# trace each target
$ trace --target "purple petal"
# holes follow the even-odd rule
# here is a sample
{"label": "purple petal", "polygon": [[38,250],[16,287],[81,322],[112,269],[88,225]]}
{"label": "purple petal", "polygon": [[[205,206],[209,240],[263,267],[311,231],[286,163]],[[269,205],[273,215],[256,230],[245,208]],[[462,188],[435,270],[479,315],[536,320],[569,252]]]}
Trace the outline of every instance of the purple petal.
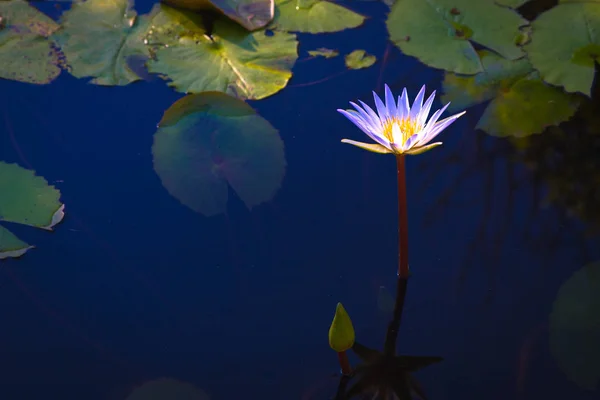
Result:
{"label": "purple petal", "polygon": [[361,117],[364,121],[365,125],[371,127],[372,129],[376,129],[378,125],[377,125],[376,121],[379,119],[374,120],[370,113],[359,106],[355,103],[354,102],[350,102],[350,103],[358,112],[361,116]]}
{"label": "purple petal", "polygon": [[385,105],[389,116],[396,116],[396,105],[395,100],[391,91],[388,85],[386,83],[385,86]]}
{"label": "purple petal", "polygon": [[389,119],[389,116],[386,108],[382,101],[376,93],[377,92],[373,91],[373,95],[375,103],[379,116],[382,121]]}
{"label": "purple petal", "polygon": [[423,106],[417,119],[417,123],[419,127],[424,127],[431,108],[433,102],[436,94],[436,91],[434,90],[427,100]]}
{"label": "purple petal", "polygon": [[385,147],[389,147],[389,141],[380,135],[377,131],[370,129],[368,125],[366,125],[364,121],[358,113],[352,110],[346,111],[347,110],[338,109],[337,111],[341,113],[345,116],[358,127],[373,140],[378,143]]}
{"label": "purple petal", "polygon": [[413,147],[414,143],[420,138],[420,135],[419,134],[415,134],[410,137],[409,137],[405,143],[402,147],[403,151],[406,151],[412,147]]}
{"label": "purple petal", "polygon": [[369,106],[365,103],[363,101],[359,100],[359,104],[360,103],[371,118],[375,126],[379,128],[377,129],[381,129],[381,121],[379,117],[375,111]]}
{"label": "purple petal", "polygon": [[462,112],[446,118],[438,122],[432,129],[428,131],[426,135],[423,139],[423,145],[431,141],[458,118],[466,113],[466,111]]}
{"label": "purple petal", "polygon": [[403,119],[407,117],[409,113],[410,109],[410,107],[407,93],[406,88],[404,88],[401,96],[398,97],[397,114],[398,119]]}
{"label": "purple petal", "polygon": [[410,109],[410,119],[412,120],[416,120],[421,110],[423,103],[424,96],[426,88],[424,84],[418,93]]}

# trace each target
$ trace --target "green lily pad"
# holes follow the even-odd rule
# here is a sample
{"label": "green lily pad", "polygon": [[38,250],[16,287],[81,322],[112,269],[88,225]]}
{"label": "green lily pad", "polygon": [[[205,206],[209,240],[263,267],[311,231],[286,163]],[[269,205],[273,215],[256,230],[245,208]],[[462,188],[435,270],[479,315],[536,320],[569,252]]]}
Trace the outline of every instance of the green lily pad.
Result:
{"label": "green lily pad", "polygon": [[23,0],[13,0],[0,3],[0,78],[35,84],[46,84],[55,79],[61,73],[60,62],[60,55],[47,38],[60,26]]}
{"label": "green lily pad", "polygon": [[272,26],[278,30],[292,32],[315,33],[325,33],[336,32],[357,27],[363,24],[365,17],[346,8],[328,1],[320,0],[275,0],[275,16]]}
{"label": "green lily pad", "polygon": [[[25,169],[15,164],[0,163],[0,215],[0,222],[5,221],[52,231],[55,225],[61,222],[64,216],[64,206],[60,201],[60,192],[52,186],[48,185],[45,179],[35,175],[33,171]],[[0,226],[0,259],[11,257],[19,257],[33,247],[19,239],[4,227]]]}
{"label": "green lily pad", "polygon": [[526,59],[507,60],[489,51],[479,51],[484,71],[478,74],[469,76],[446,73],[443,83],[444,94],[440,97],[443,103],[450,102],[449,112],[461,110],[486,101],[491,101],[481,117],[476,127],[494,136],[506,136],[521,137],[542,132],[548,125],[555,125],[568,119],[574,114],[579,104],[579,98],[544,83]]}
{"label": "green lily pad", "polygon": [[71,8],[61,16],[61,28],[52,37],[64,53],[71,74],[77,78],[92,77],[91,83],[99,85],[125,85],[141,79],[128,65],[127,58],[133,56],[149,56],[144,40],[149,21],[147,17],[140,17],[131,7],[131,2],[127,0],[75,0]]}
{"label": "green lily pad", "polygon": [[331,49],[323,48],[319,48],[317,49],[308,51],[308,54],[313,57],[317,57],[321,56],[326,58],[330,58],[335,57],[339,55],[339,51]]}
{"label": "green lily pad", "polygon": [[180,92],[191,93],[198,93],[206,91],[221,91],[243,99],[260,99],[270,96],[285,87],[292,75],[291,70],[298,56],[297,49],[298,43],[295,35],[283,32],[275,32],[271,37],[264,31],[249,32],[232,21],[221,19],[216,21],[210,37],[206,34],[199,15],[161,5],[153,11],[153,25],[147,39],[152,47],[153,58],[146,63],[150,72],[162,74],[171,79],[170,85]]}
{"label": "green lily pad", "polygon": [[475,74],[482,71],[482,65],[471,42],[478,44],[492,50],[510,60],[521,58],[524,54],[516,42],[520,34],[519,28],[529,23],[513,10],[498,5],[489,0],[482,1],[462,0],[398,0],[392,7],[386,23],[391,41],[406,54],[417,58],[422,62],[430,66],[461,74]]}
{"label": "green lily pad", "polygon": [[595,74],[594,61],[600,61],[600,4],[589,2],[568,2],[556,6],[540,15],[532,24],[533,31],[531,41],[524,47],[534,68],[538,70],[545,81],[551,84],[562,87],[568,92],[580,92],[591,97],[591,88]]}
{"label": "green lily pad", "polygon": [[516,9],[520,7],[526,3],[530,1],[531,0],[495,0],[496,4]]}
{"label": "green lily pad", "polygon": [[165,113],[155,134],[152,150],[154,158],[154,168],[168,192],[189,208],[206,216],[212,216],[226,212],[229,184],[249,209],[271,199],[277,192],[285,174],[286,165],[283,142],[274,128],[243,101],[219,92],[206,92],[201,94],[189,95],[175,102]]}
{"label": "green lily pad", "polygon": [[214,10],[219,12],[238,23],[249,31],[253,31],[264,27],[272,21],[274,16],[274,0],[178,0],[163,0],[168,4],[176,7],[194,11],[209,10]]}
{"label": "green lily pad", "polygon": [[567,377],[579,386],[586,389],[592,390],[600,388],[600,329],[600,262],[595,262],[584,267],[572,275],[560,288],[550,316],[550,332],[549,339],[551,352],[557,363]]}
{"label": "green lily pad", "polygon": [[349,54],[345,58],[345,62],[346,66],[350,69],[360,69],[367,68],[373,65],[376,61],[376,57],[372,55],[367,54],[364,50],[355,50]]}

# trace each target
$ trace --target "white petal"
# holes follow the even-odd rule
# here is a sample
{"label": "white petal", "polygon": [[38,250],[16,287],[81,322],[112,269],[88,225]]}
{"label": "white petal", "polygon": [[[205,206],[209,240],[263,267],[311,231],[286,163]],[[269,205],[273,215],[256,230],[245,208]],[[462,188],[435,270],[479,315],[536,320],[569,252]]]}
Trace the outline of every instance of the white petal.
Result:
{"label": "white petal", "polygon": [[394,122],[392,125],[392,135],[391,133],[392,138],[392,142],[396,144],[402,145],[402,131],[401,131],[398,123]]}
{"label": "white petal", "polygon": [[422,128],[424,127],[436,94],[436,93],[435,89],[426,101],[421,110],[417,118],[417,122],[418,126]]}

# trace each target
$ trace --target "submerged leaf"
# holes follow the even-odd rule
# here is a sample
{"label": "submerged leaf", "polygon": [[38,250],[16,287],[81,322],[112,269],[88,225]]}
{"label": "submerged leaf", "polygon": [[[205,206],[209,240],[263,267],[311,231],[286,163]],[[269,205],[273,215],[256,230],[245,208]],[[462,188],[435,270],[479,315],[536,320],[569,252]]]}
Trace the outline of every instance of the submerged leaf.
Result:
{"label": "submerged leaf", "polygon": [[238,23],[249,31],[253,31],[264,27],[271,22],[274,16],[274,0],[165,0],[166,3],[177,7],[194,11],[209,10],[214,10],[223,14],[232,20]]}
{"label": "submerged leaf", "polygon": [[520,34],[519,28],[529,23],[511,9],[497,5],[490,0],[481,1],[463,0],[397,0],[393,6],[387,20],[387,26],[391,41],[399,47],[405,54],[413,56],[429,66],[463,74],[474,74],[482,71],[480,60],[471,42],[484,46],[511,60],[517,59],[523,56],[523,52],[516,42]]}
{"label": "submerged leaf", "polygon": [[269,96],[284,88],[292,75],[291,70],[298,56],[297,51],[298,42],[295,35],[277,31],[271,37],[263,30],[250,33],[238,25],[228,20],[217,20],[210,37],[204,31],[199,15],[177,10],[163,5],[154,9],[153,26],[147,39],[152,46],[154,58],[147,63],[149,72],[164,74],[171,79],[169,85],[175,87],[178,91],[188,93],[198,93],[206,91],[221,91],[243,99],[261,99]]}
{"label": "submerged leaf", "polygon": [[570,2],[557,5],[539,16],[532,24],[532,33],[531,42],[526,45],[525,49],[533,66],[538,70],[545,81],[551,84],[564,87],[567,92],[580,92],[591,97],[591,89],[595,72],[594,62],[600,62],[600,4],[591,2]]}
{"label": "submerged leaf", "polygon": [[335,57],[339,55],[339,51],[325,48],[319,48],[317,49],[308,51],[308,54],[313,57],[316,57],[321,56],[326,58],[330,58]]}
{"label": "submerged leaf", "polygon": [[55,79],[61,73],[59,54],[47,38],[60,26],[23,0],[13,0],[5,2],[0,2],[0,78],[35,84],[46,84]]}
{"label": "submerged leaf", "polygon": [[255,113],[251,107],[242,101],[219,92],[206,92],[201,94],[189,95],[175,102],[165,114],[154,137],[153,152],[155,170],[165,188],[182,203],[193,210],[206,216],[211,216],[227,212],[228,183],[249,209],[271,199],[279,188],[284,177],[286,164],[283,143],[275,129],[264,119]]}
{"label": "submerged leaf", "polygon": [[329,344],[332,349],[337,352],[343,352],[349,350],[355,344],[355,333],[351,319],[341,303],[337,303],[335,315],[329,330]]}
{"label": "submerged leaf", "polygon": [[279,30],[291,32],[315,33],[327,33],[340,31],[357,27],[363,24],[365,17],[337,4],[323,0],[275,0],[276,7],[274,20],[272,25]]}
{"label": "submerged leaf", "polygon": [[148,381],[137,387],[131,392],[125,400],[209,400],[210,398],[207,393],[190,383],[170,378],[159,378],[159,379]]}
{"label": "submerged leaf", "polygon": [[526,58],[513,61],[504,59],[491,52],[483,50],[480,54],[484,70],[475,76],[463,76],[447,72],[443,82],[442,102],[451,102],[449,111],[461,110],[492,99],[481,117],[476,127],[494,136],[508,136],[521,137],[542,132],[546,126],[558,124],[569,119],[575,112],[579,104],[579,98],[543,83]]}
{"label": "submerged leaf", "polygon": [[345,58],[345,62],[346,66],[350,69],[360,69],[367,68],[373,65],[376,61],[376,57],[372,55],[367,54],[364,50],[355,50],[349,54]]}
{"label": "submerged leaf", "polygon": [[149,55],[144,39],[149,22],[147,17],[139,17],[132,8],[130,0],[88,0],[84,2],[78,0],[73,2],[71,9],[65,12],[61,18],[61,28],[53,37],[64,53],[72,75],[78,78],[92,77],[91,83],[102,85],[125,85],[140,79],[137,73],[130,68],[127,62],[128,57],[136,55],[145,56]]}
{"label": "submerged leaf", "polygon": [[[0,222],[4,221],[31,226],[47,230],[52,230],[54,226],[61,222],[64,216],[64,205],[59,202],[60,192],[52,186],[48,185],[45,179],[35,175],[33,171],[25,169],[15,164],[0,163],[0,214]],[[10,257],[18,257],[33,247],[17,238],[5,228],[0,227],[0,259]]]}
{"label": "submerged leaf", "polygon": [[549,339],[551,352],[560,367],[567,376],[580,387],[591,390],[597,389],[600,384],[600,325],[600,262],[595,262],[586,266],[572,275],[560,288],[550,316],[550,332]]}

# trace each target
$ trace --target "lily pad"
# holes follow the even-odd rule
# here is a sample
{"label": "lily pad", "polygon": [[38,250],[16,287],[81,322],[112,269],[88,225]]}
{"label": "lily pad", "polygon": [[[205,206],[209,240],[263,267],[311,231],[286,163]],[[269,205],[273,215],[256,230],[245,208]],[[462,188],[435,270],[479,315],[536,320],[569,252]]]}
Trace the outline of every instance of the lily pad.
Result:
{"label": "lily pad", "polygon": [[146,382],[133,390],[125,400],[209,400],[210,398],[207,393],[190,383],[181,381],[171,378],[162,378]]}
{"label": "lily pad", "polygon": [[480,45],[492,50],[510,60],[521,58],[524,54],[516,42],[520,36],[519,28],[529,23],[513,10],[497,5],[491,0],[478,1],[466,0],[398,0],[392,7],[386,23],[391,41],[406,54],[417,58],[422,62],[430,66],[461,74],[475,74],[482,71],[482,66],[476,51],[472,43]]}
{"label": "lily pad", "polygon": [[317,57],[322,56],[320,57],[330,58],[335,57],[339,55],[339,52],[336,50],[324,48],[319,48],[317,49],[308,51],[308,54],[313,57]]}
{"label": "lily pad", "polygon": [[567,377],[581,387],[590,390],[600,388],[600,327],[600,262],[595,262],[584,267],[572,275],[560,288],[550,316],[550,334],[549,339],[551,352],[557,363]]}
{"label": "lily pad", "polygon": [[61,73],[59,52],[52,46],[52,42],[47,39],[52,33],[58,29],[59,25],[23,0],[0,2],[0,78],[35,84],[46,84],[55,79]]}
{"label": "lily pad", "polygon": [[[0,163],[0,215],[0,221],[10,222],[34,227],[51,231],[55,225],[61,222],[64,216],[64,205],[59,201],[60,192],[52,186],[48,185],[45,179],[35,175],[33,171],[25,169],[15,164]],[[0,259],[11,257],[19,257],[33,247],[19,239],[4,227],[0,226]]]}
{"label": "lily pad", "polygon": [[240,100],[219,92],[206,92],[201,94],[189,95],[175,102],[165,113],[155,134],[153,148],[154,168],[168,192],[189,208],[206,216],[212,216],[226,212],[229,184],[249,209],[271,199],[277,192],[285,174],[286,163],[283,143],[276,130],[247,104]]}
{"label": "lily pad", "polygon": [[264,27],[272,21],[274,16],[274,0],[180,0],[164,0],[166,3],[177,7],[194,11],[209,10],[214,10],[219,12],[238,23],[249,31],[253,31]]}
{"label": "lily pad", "polygon": [[171,79],[170,85],[180,92],[191,93],[198,93],[206,91],[221,91],[243,99],[260,99],[270,96],[285,87],[292,75],[291,70],[298,56],[297,50],[298,44],[295,35],[283,32],[275,32],[271,37],[264,31],[249,32],[232,21],[221,19],[216,21],[209,37],[204,30],[199,15],[161,5],[153,13],[153,24],[147,39],[152,47],[153,57],[147,64],[149,72],[162,74]]}
{"label": "lily pad", "polygon": [[449,112],[461,110],[486,101],[491,101],[475,127],[495,136],[506,136],[521,137],[542,132],[546,126],[558,124],[570,118],[575,112],[580,102],[578,97],[543,83],[526,58],[513,61],[504,59],[489,51],[484,50],[479,52],[482,62],[484,71],[474,76],[469,76],[446,73],[443,83],[444,94],[440,97],[444,103],[451,102]]}
{"label": "lily pad", "polygon": [[531,0],[495,0],[496,4],[516,9],[520,7],[526,3],[530,1]]}
{"label": "lily pad", "polygon": [[332,2],[321,0],[275,0],[275,16],[272,26],[278,30],[292,32],[315,33],[325,33],[336,32],[357,27],[363,24],[365,17],[346,8]]}
{"label": "lily pad", "polygon": [[367,54],[364,50],[355,50],[349,54],[345,58],[345,62],[346,66],[350,69],[360,69],[367,68],[373,65],[376,61],[376,57],[372,55]]}
{"label": "lily pad", "polygon": [[551,84],[562,87],[568,92],[580,92],[591,97],[591,89],[595,74],[594,61],[600,61],[600,4],[595,2],[567,2],[556,6],[540,15],[532,24],[533,31],[530,43],[524,47],[534,67],[538,70],[545,81]]}
{"label": "lily pad", "polygon": [[91,83],[101,85],[125,85],[141,79],[128,65],[127,60],[130,56],[145,56],[149,55],[144,39],[149,23],[148,18],[138,16],[128,0],[75,0],[71,8],[61,16],[61,29],[54,34],[53,38],[65,55],[70,73],[77,78],[92,77]]}

